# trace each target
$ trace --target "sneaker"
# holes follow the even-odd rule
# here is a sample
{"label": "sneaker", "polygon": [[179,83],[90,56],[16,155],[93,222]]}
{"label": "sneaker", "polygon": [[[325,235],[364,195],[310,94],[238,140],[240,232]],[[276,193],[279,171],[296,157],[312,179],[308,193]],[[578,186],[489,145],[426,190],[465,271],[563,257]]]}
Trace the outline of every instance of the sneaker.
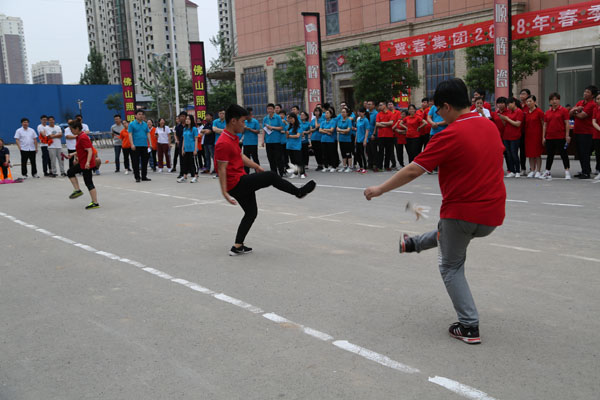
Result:
{"label": "sneaker", "polygon": [[125,175],[128,175],[129,174],[129,170],[125,170]]}
{"label": "sneaker", "polygon": [[229,255],[232,256],[237,256],[245,254],[245,252],[243,246],[238,248],[234,246],[232,246],[229,252]]}
{"label": "sneaker", "polygon": [[305,174],[301,174],[303,175],[300,175],[300,179],[306,179],[306,175]]}
{"label": "sneaker", "polygon": [[39,179],[40,177],[37,175],[32,175],[33,178]]}
{"label": "sneaker", "polygon": [[[599,174],[593,179],[596,180],[600,180],[600,174]],[[565,178],[566,179],[567,179],[566,177],[568,173],[568,171],[566,171]],[[570,180],[570,177],[569,178]]]}
{"label": "sneaker", "polygon": [[328,168],[322,168],[321,171],[322,173],[326,173],[330,171],[329,170]]}
{"label": "sneaker", "polygon": [[242,244],[242,248],[244,253],[250,253],[252,252],[252,248],[246,246]]}
{"label": "sneaker", "polygon": [[306,195],[310,193],[315,189],[316,185],[315,181],[313,180],[312,180],[300,188],[299,192],[296,196],[296,197],[301,198],[305,197]]}
{"label": "sneaker", "polygon": [[332,173],[336,172],[336,169],[332,167],[330,167],[328,171],[331,173]]}
{"label": "sneaker", "polygon": [[79,197],[83,195],[83,192],[80,190],[74,190],[70,196],[69,194],[69,199],[74,199]]}
{"label": "sneaker", "polygon": [[197,177],[193,177],[190,182],[191,183],[196,183],[197,181]]}
{"label": "sneaker", "polygon": [[[565,180],[571,180],[571,176],[569,171],[565,171]],[[596,179],[598,179],[597,177]]]}
{"label": "sneaker", "polygon": [[136,178],[135,181],[136,183],[140,183],[142,181],[138,178]]}
{"label": "sneaker", "polygon": [[539,179],[541,177],[541,173],[538,171],[537,171],[534,176],[534,178]]}
{"label": "sneaker", "polygon": [[342,172],[344,171],[344,167],[343,166],[339,166],[341,167],[338,167],[336,171],[338,172]]}
{"label": "sneaker", "polygon": [[186,179],[185,177],[181,177],[177,179],[177,182],[179,183],[183,183],[187,180]]}
{"label": "sneaker", "polygon": [[457,322],[449,326],[449,335],[468,344],[480,344],[481,342],[478,326],[470,327],[466,327],[459,322]]}
{"label": "sneaker", "polygon": [[512,178],[516,176],[515,173],[510,172],[510,174],[509,172],[506,176],[506,178]]}
{"label": "sneaker", "polygon": [[160,173],[164,172],[163,171],[163,169],[162,168],[158,168],[157,172]]}
{"label": "sneaker", "polygon": [[318,166],[315,171],[322,171],[323,169],[323,167],[322,166]]}
{"label": "sneaker", "polygon": [[101,175],[101,174],[100,170],[95,170],[95,174],[97,175]]}
{"label": "sneaker", "polygon": [[214,179],[217,179],[218,178],[218,174],[216,174],[212,175],[213,180]]}
{"label": "sneaker", "polygon": [[519,178],[521,175],[518,171],[515,175],[515,178]]}
{"label": "sneaker", "polygon": [[535,175],[534,171],[531,171],[528,175],[527,173],[527,178],[533,178]]}
{"label": "sneaker", "polygon": [[151,181],[151,179],[146,177],[147,178],[143,178],[140,180],[145,181]]}
{"label": "sneaker", "polygon": [[343,171],[346,173],[348,173],[352,171],[350,167],[348,167]]}
{"label": "sneaker", "polygon": [[577,177],[580,179],[589,179],[592,177],[588,174],[581,174],[581,175]]}
{"label": "sneaker", "polygon": [[415,246],[413,241],[409,236],[408,234],[403,234],[401,237],[399,247],[399,252],[402,253],[408,253],[415,252]]}
{"label": "sneaker", "polygon": [[119,170],[115,170],[114,173],[119,173],[120,171]]}
{"label": "sneaker", "polygon": [[22,175],[21,179],[25,180],[26,178],[27,180],[28,176],[27,174],[23,175]]}
{"label": "sneaker", "polygon": [[296,174],[289,174],[289,179],[293,179],[298,178],[298,175]]}
{"label": "sneaker", "polygon": [[88,209],[93,209],[98,208],[101,206],[97,203],[92,202],[85,207],[86,211]]}
{"label": "sneaker", "polygon": [[67,177],[67,174],[63,172],[62,174],[61,172],[61,177]]}

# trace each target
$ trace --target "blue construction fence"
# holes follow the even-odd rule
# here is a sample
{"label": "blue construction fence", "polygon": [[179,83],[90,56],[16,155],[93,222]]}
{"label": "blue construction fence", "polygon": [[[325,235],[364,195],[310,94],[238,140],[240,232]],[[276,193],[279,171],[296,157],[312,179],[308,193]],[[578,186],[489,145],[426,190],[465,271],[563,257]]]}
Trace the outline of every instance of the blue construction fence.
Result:
{"label": "blue construction fence", "polygon": [[[42,114],[55,116],[57,125],[65,122],[79,113],[79,108],[77,100],[83,100],[81,113],[85,122],[89,127],[91,131],[108,131],[113,123],[114,110],[109,110],[104,103],[107,96],[117,93],[121,93],[121,85],[44,85],[22,84],[0,84],[0,136],[7,144],[14,143],[14,133],[21,126],[20,119],[26,116],[30,121],[30,126],[35,130],[39,122],[39,118]],[[122,110],[118,113],[123,114]]]}

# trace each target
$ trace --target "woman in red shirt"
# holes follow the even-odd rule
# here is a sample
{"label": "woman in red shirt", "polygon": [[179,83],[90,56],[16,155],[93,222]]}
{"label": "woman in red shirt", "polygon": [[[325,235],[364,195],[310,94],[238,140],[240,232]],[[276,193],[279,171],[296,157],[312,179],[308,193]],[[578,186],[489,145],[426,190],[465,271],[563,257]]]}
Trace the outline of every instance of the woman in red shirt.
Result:
{"label": "woman in red shirt", "polygon": [[506,113],[498,115],[498,116],[505,124],[503,135],[503,141],[506,149],[507,165],[509,171],[508,178],[520,177],[520,167],[518,151],[519,151],[519,144],[521,137],[521,126],[525,117],[520,107],[519,101],[513,97],[508,99],[508,109]]}
{"label": "woman in red shirt", "polygon": [[596,164],[595,169],[597,174],[594,180],[600,180],[600,93],[595,98],[596,107],[594,111],[592,123],[594,128],[593,136],[593,140],[594,148],[596,159]]}
{"label": "woman in red shirt", "polygon": [[422,147],[422,142],[420,138],[420,129],[427,125],[421,116],[416,115],[416,107],[412,103],[408,108],[408,113],[409,115],[398,122],[398,126],[406,131],[406,145],[409,161],[410,164],[421,151]]}
{"label": "woman in red shirt", "polygon": [[532,95],[527,98],[526,103],[528,109],[525,115],[525,139],[525,150],[526,156],[529,160],[530,167],[530,171],[527,177],[530,178],[541,178],[541,157],[543,150],[543,134],[544,112],[536,105],[536,97]]}
{"label": "woman in red shirt", "polygon": [[405,166],[404,161],[404,147],[407,143],[406,138],[406,130],[400,126],[401,121],[408,116],[407,111],[403,110],[400,113],[400,117],[393,126],[392,129],[397,140],[395,145],[396,149],[396,154],[399,164],[399,170]]}

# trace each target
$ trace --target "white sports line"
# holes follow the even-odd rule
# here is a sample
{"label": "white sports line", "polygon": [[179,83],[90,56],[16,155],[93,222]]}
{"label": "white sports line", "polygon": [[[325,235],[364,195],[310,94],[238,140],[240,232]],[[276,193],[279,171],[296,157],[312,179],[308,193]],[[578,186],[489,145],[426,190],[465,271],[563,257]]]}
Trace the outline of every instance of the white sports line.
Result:
{"label": "white sports line", "polygon": [[[386,367],[408,374],[421,374],[420,370],[391,359],[384,355],[344,340],[334,340],[333,336],[317,330],[291,321],[274,313],[266,313],[260,308],[222,293],[217,293],[200,285],[181,278],[174,277],[169,274],[130,259],[121,257],[112,253],[96,249],[91,246],[71,240],[34,225],[25,222],[3,212],[0,212],[0,216],[54,239],[106,258],[134,266],[157,277],[189,288],[203,294],[209,295],[216,299],[235,306],[255,314],[260,314],[265,318],[279,324],[284,324],[298,327],[304,333],[325,342],[329,342],[338,348],[357,355]],[[468,399],[483,400],[496,400],[479,390],[446,378],[436,376],[435,378],[429,378],[428,382],[434,383],[443,387]]]}

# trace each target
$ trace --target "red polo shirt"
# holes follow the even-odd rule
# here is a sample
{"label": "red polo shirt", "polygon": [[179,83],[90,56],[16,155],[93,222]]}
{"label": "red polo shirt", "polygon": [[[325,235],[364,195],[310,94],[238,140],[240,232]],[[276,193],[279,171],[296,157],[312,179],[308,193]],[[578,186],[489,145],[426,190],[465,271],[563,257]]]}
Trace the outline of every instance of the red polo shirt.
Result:
{"label": "red polo shirt", "polygon": [[[599,123],[600,125],[600,106],[598,106],[594,109],[593,118],[594,119],[595,119],[598,125]],[[593,127],[594,131],[593,135],[593,139],[600,139],[600,131]]]}
{"label": "red polo shirt", "polygon": [[[81,169],[85,169],[85,165],[87,161],[88,154],[87,149],[89,148],[93,149],[92,143],[87,134],[82,133],[77,136],[76,141],[76,151],[79,162]],[[95,158],[96,157],[92,156],[90,162],[90,168],[95,168]]]}
{"label": "red polo shirt", "polygon": [[[521,138],[522,133],[521,126],[518,127],[514,126],[508,122],[506,122],[503,135],[503,140],[517,140]],[[521,109],[516,108],[514,111],[507,110],[504,115],[514,121],[521,121],[523,126],[525,116]]]}
{"label": "red polo shirt", "polygon": [[[393,137],[394,137],[394,135],[391,126],[387,127],[379,127],[377,128],[377,132],[378,138]],[[391,111],[385,111],[383,112],[379,112],[376,117],[376,122],[387,122],[392,121],[393,116]]]}
{"label": "red polo shirt", "polygon": [[403,124],[407,127],[406,138],[416,138],[420,137],[420,132],[418,128],[422,123],[423,119],[421,116],[416,115],[412,116],[408,116],[403,119]]}
{"label": "red polo shirt", "polygon": [[593,126],[592,122],[594,110],[596,106],[593,100],[588,101],[582,100],[576,104],[577,107],[582,106],[584,111],[587,115],[587,117],[583,119],[580,119],[574,116],[574,134],[593,134],[595,129]]}
{"label": "red polo shirt", "polygon": [[215,147],[215,152],[214,156],[215,162],[215,171],[218,171],[218,161],[227,162],[226,179],[227,177],[227,192],[231,191],[239,182],[241,177],[246,174],[243,162],[241,155],[242,151],[239,145],[239,139],[237,135],[231,133],[224,129]]}
{"label": "red polo shirt", "polygon": [[506,114],[506,110],[502,112],[498,111],[492,111],[491,113],[491,117],[499,132],[501,138],[503,137],[504,133],[505,126],[503,120],[500,119],[499,115],[504,115]]}
{"label": "red polo shirt", "polygon": [[544,118],[546,125],[546,132],[545,139],[565,139],[565,121],[569,121],[569,113],[567,109],[562,106],[560,106],[555,109],[551,108],[546,111]]}
{"label": "red polo shirt", "polygon": [[506,190],[504,184],[503,157],[504,148],[495,124],[486,118],[469,113],[460,117],[445,129],[433,135],[424,151],[417,156],[413,162],[430,173],[438,166],[439,174],[439,183],[443,198],[440,213],[441,218],[454,219],[490,226],[502,225],[505,215]]}
{"label": "red polo shirt", "polygon": [[427,125],[425,126],[419,131],[420,135],[429,135],[431,130],[431,124],[430,126],[427,120],[427,116],[429,113],[430,109],[428,106],[425,110],[421,109],[417,110],[416,115],[420,117],[426,122],[427,122]]}

